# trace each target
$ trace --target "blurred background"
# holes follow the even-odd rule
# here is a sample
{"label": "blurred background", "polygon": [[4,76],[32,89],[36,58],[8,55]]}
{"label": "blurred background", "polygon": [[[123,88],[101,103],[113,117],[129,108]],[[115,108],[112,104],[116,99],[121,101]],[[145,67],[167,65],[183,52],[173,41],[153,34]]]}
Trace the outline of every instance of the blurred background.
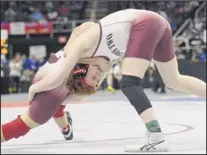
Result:
{"label": "blurred background", "polygon": [[[56,52],[64,46],[68,39],[73,29],[77,26],[86,21],[97,21],[107,15],[116,11],[131,8],[150,10],[157,12],[168,20],[171,25],[173,33],[173,37],[174,49],[179,60],[179,69],[181,74],[190,75],[206,81],[206,2],[202,1],[189,1],[187,2],[173,1],[90,1],[11,1],[5,2],[1,1],[1,94],[23,93],[27,93],[33,77],[35,73],[46,61],[50,57],[51,53]],[[144,88],[148,88],[157,93],[166,93],[166,88],[153,62],[152,62],[145,76],[145,78],[142,84]],[[122,75],[121,66],[122,62],[121,60],[111,68],[108,76],[104,81],[100,89],[114,93],[119,89],[119,82]]]}

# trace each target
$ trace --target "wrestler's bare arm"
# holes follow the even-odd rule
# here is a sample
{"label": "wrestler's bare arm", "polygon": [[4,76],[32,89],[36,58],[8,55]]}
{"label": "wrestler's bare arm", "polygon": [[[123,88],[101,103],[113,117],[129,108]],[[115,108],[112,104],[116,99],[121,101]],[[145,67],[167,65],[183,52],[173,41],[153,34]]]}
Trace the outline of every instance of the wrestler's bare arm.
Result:
{"label": "wrestler's bare arm", "polygon": [[34,94],[40,92],[50,90],[57,87],[59,85],[68,77],[71,71],[80,58],[85,52],[89,50],[94,49],[94,46],[96,46],[92,40],[97,40],[97,39],[99,36],[99,34],[94,33],[93,28],[95,27],[93,26],[92,26],[89,28],[77,37],[72,43],[72,44],[68,42],[65,47],[64,49],[65,53],[68,53],[64,59],[61,60],[63,60],[58,70],[58,72],[53,72],[49,73],[46,77],[31,86],[29,92]]}
{"label": "wrestler's bare arm", "polygon": [[[73,67],[74,67],[80,56],[80,55],[83,51],[84,50],[81,42],[76,42],[78,41],[74,42],[72,46],[68,45],[67,44],[64,50],[66,51],[69,50],[70,52],[63,60],[62,58],[62,62],[59,68],[56,72],[49,72],[48,75],[38,82],[32,85],[29,90],[30,93],[36,93],[53,89],[54,88],[55,88],[63,82],[66,77],[67,79],[67,77],[71,71]],[[79,40],[81,40],[80,38]]]}
{"label": "wrestler's bare arm", "polygon": [[[86,22],[82,24],[74,29],[70,36],[70,37],[67,43],[68,45],[70,43],[71,44],[75,39],[76,38],[90,27],[96,24],[97,23],[91,22]],[[65,50],[64,53],[65,57],[67,53],[66,52]]]}

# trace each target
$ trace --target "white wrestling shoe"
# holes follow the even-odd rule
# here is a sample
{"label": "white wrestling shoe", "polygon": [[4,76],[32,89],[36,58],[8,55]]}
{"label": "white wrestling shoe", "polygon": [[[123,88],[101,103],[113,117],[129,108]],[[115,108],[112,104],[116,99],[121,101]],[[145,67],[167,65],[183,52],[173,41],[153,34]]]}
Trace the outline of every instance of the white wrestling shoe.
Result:
{"label": "white wrestling shoe", "polygon": [[168,145],[165,139],[164,140],[164,136],[163,133],[159,132],[160,133],[153,132],[155,133],[151,132],[147,132],[146,137],[146,139],[145,144],[140,145],[140,144],[132,146],[126,146],[125,148],[125,152],[167,152],[168,150]]}

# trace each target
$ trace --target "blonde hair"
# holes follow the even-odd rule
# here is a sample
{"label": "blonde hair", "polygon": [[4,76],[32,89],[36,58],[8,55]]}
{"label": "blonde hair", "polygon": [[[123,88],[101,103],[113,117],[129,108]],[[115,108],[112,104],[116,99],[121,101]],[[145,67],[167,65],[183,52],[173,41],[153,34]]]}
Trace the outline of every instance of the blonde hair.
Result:
{"label": "blonde hair", "polygon": [[76,79],[74,79],[71,73],[67,79],[66,84],[66,85],[68,89],[70,94],[81,95],[90,95],[95,93],[96,91],[92,86],[86,85],[82,86],[78,85],[77,86]]}

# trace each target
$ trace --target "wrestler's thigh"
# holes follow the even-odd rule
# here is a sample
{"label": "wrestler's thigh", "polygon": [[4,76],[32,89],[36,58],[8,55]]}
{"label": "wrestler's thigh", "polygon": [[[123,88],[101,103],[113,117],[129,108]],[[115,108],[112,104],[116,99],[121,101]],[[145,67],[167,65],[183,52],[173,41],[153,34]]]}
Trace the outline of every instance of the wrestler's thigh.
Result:
{"label": "wrestler's thigh", "polygon": [[35,96],[29,108],[28,113],[29,118],[35,122],[39,124],[43,124],[49,120],[55,113],[61,105],[62,103],[62,99],[56,94],[51,90],[52,91],[41,92],[35,95]]}
{"label": "wrestler's thigh", "polygon": [[127,46],[127,50],[125,56],[123,64],[123,73],[132,75],[137,76],[141,78],[143,78],[144,75],[154,54],[155,49],[159,42],[165,30],[166,25],[163,19],[161,19],[157,17],[150,17],[142,21],[143,22],[136,23],[136,19],[134,24],[133,22],[132,24],[129,39]]}
{"label": "wrestler's thigh", "polygon": [[172,34],[170,26],[168,22],[166,21],[167,28],[166,28],[162,38],[159,43],[155,50],[155,52],[153,58],[155,60],[159,62],[168,62],[172,60],[175,56],[175,51],[174,53],[173,47]]}

